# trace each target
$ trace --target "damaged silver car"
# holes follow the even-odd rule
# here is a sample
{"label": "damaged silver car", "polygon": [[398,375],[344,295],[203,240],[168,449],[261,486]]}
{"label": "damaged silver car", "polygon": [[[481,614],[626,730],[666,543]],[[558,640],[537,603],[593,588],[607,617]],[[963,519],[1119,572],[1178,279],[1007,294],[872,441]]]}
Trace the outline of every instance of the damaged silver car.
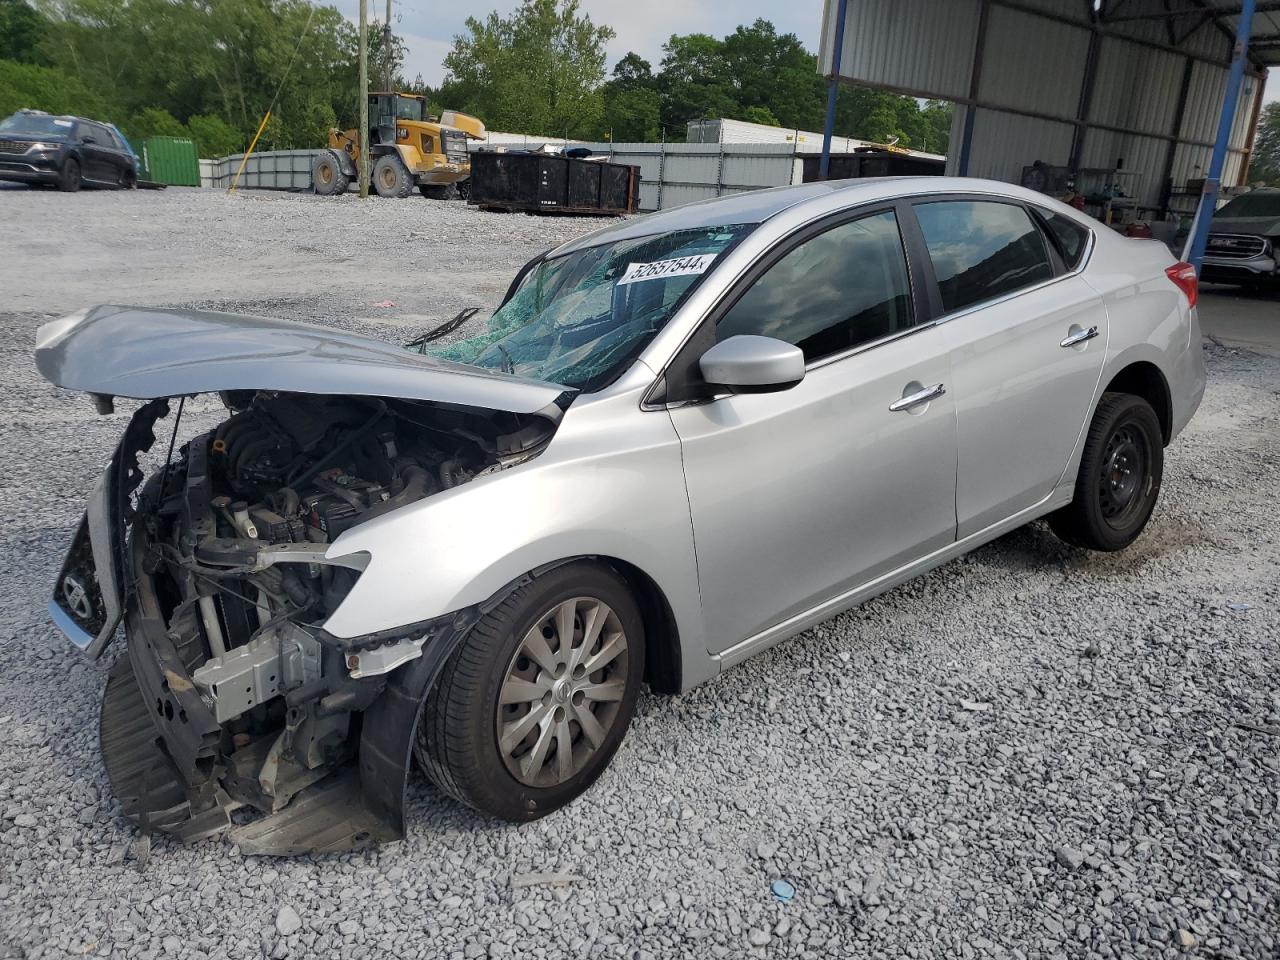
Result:
{"label": "damaged silver car", "polygon": [[[478,337],[439,347],[449,323],[406,348],[306,324],[183,310],[101,307],[41,327],[35,361],[50,382],[90,394],[104,411],[119,397],[142,400],[96,488],[56,583],[50,612],[74,643],[95,658],[122,628],[127,642],[112,666],[101,713],[102,750],[115,793],[139,825],[189,839],[225,834],[249,854],[345,850],[404,836],[404,791],[414,760],[446,795],[512,822],[540,817],[575,799],[599,777],[624,739],[642,682],[663,693],[684,690],[810,626],[1040,516],[1075,545],[1118,551],[1139,536],[1157,504],[1165,447],[1192,417],[1204,388],[1192,273],[1158,244],[1121,238],[1040,194],[982,181],[930,178],[824,183],[727,197],[613,225],[530,262]],[[216,394],[227,412],[216,428],[179,443],[185,397]]]}

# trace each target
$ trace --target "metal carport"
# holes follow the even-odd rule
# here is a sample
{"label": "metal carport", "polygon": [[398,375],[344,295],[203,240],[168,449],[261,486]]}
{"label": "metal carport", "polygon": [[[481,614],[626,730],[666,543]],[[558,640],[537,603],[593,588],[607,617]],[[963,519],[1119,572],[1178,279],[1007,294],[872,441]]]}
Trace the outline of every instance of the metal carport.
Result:
{"label": "metal carport", "polygon": [[[1037,162],[1074,171],[1124,169],[1124,188],[1136,205],[1159,215],[1169,211],[1191,214],[1202,200],[1222,117],[1228,115],[1221,179],[1228,186],[1245,182],[1268,66],[1280,63],[1280,0],[944,0],[826,0],[818,68],[834,85],[842,79],[914,96],[950,100],[957,105],[947,172],[1019,182],[1024,168]],[[1236,94],[1227,104],[1238,27],[1249,7],[1255,8],[1250,45]]]}

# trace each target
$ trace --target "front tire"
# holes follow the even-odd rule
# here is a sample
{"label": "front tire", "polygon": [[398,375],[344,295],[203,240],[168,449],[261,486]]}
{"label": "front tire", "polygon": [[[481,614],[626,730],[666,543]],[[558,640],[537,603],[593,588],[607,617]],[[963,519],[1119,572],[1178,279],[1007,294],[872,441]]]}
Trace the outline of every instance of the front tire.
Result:
{"label": "front tire", "polygon": [[64,162],[58,177],[58,189],[63,192],[76,192],[80,190],[82,183],[82,173],[79,161],[74,157],[68,157]]}
{"label": "front tire", "polygon": [[1097,409],[1087,435],[1072,503],[1049,516],[1050,527],[1061,539],[1076,546],[1109,552],[1123,549],[1135,541],[1146,526],[1157,501],[1163,474],[1163,433],[1153,408],[1142,397],[1120,393],[1105,393]]}
{"label": "front tire", "polygon": [[312,183],[314,194],[325,196],[342,195],[348,190],[349,178],[344,172],[340,157],[332,150],[326,150],[316,156],[312,165]]}
{"label": "front tire", "polygon": [[408,196],[414,185],[413,178],[398,155],[387,154],[378,158],[373,169],[373,179],[376,191],[381,198],[403,198]]}
{"label": "front tire", "polygon": [[415,755],[428,776],[440,790],[483,813],[515,822],[537,819],[576,799],[597,780],[622,742],[633,713],[644,668],[644,634],[642,617],[624,581],[609,566],[583,561],[561,566],[520,587],[474,626],[451,657],[423,709],[415,740]]}

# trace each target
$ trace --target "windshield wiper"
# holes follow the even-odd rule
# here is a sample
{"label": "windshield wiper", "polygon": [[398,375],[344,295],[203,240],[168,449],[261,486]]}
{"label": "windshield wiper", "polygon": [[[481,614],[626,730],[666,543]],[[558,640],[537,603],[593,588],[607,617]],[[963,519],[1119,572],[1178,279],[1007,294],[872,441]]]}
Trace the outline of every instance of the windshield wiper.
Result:
{"label": "windshield wiper", "polygon": [[515,374],[514,364],[507,349],[500,343],[493,344],[502,356],[503,360],[501,368],[502,372],[512,375]]}

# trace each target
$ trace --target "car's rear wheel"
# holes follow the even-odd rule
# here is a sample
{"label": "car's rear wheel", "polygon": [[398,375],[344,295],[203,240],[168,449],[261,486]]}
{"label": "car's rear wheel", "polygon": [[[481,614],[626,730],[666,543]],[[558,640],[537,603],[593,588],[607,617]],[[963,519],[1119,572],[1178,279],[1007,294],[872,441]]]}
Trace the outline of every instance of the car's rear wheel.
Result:
{"label": "car's rear wheel", "polygon": [[82,173],[79,161],[73,157],[68,157],[64,162],[58,176],[58,189],[64,192],[75,192],[80,189],[82,182]]}
{"label": "car's rear wheel", "polygon": [[514,822],[536,819],[574,800],[594,783],[618,749],[632,717],[644,668],[644,633],[641,615],[624,581],[606,565],[583,561],[556,568],[518,589],[476,624],[446,665],[423,710],[416,737],[416,756],[431,780],[444,792],[484,813]]}
{"label": "car's rear wheel", "polygon": [[1163,472],[1163,438],[1159,421],[1152,407],[1142,397],[1120,393],[1107,393],[1099,404],[1086,438],[1072,503],[1051,515],[1050,524],[1055,533],[1070,544],[1091,549],[1115,552],[1130,545],[1144,530],[1158,498]]}

